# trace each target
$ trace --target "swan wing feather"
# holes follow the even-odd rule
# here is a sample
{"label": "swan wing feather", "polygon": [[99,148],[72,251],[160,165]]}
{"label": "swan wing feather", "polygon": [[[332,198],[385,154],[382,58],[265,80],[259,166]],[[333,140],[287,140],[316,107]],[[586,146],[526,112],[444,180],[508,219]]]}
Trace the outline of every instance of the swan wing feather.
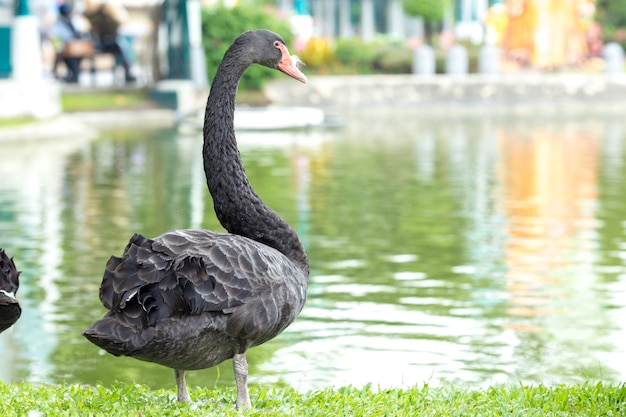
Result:
{"label": "swan wing feather", "polygon": [[166,318],[199,315],[210,312],[232,313],[235,308],[251,301],[261,294],[274,291],[283,285],[284,277],[291,275],[293,266],[278,251],[241,236],[202,230],[175,230],[153,239],[148,239],[138,234],[132,237],[121,258],[113,257],[108,261],[100,291],[100,298],[104,306],[112,311],[123,312],[127,319],[141,320],[140,326],[153,325],[158,321]]}

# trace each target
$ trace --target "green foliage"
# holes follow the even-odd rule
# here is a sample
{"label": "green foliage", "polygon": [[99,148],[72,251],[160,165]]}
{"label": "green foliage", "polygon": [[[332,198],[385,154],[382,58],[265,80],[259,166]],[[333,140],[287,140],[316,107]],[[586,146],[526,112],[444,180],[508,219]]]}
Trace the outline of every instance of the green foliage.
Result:
{"label": "green foliage", "polygon": [[443,0],[402,0],[404,11],[411,16],[421,17],[426,21],[440,22],[444,16],[445,9],[447,2]]}
{"label": "green foliage", "polygon": [[335,48],[334,55],[335,60],[340,64],[344,66],[349,67],[357,73],[367,73],[371,72],[372,64],[374,57],[374,52],[370,45],[365,44],[360,38],[346,38],[338,40]]}
{"label": "green foliage", "polygon": [[393,74],[410,73],[412,68],[412,52],[409,48],[391,44],[382,44],[384,45],[379,45],[374,48],[374,56],[372,64],[373,69],[378,73],[389,74]]}
{"label": "green foliage", "polygon": [[596,5],[596,17],[599,22],[612,28],[622,28],[626,29],[626,2],[622,1],[606,0],[597,0]]}
{"label": "green foliage", "polygon": [[258,386],[251,386],[252,410],[242,411],[232,409],[236,393],[234,388],[211,390],[193,387],[190,393],[194,402],[187,404],[177,403],[174,391],[162,390],[152,391],[145,386],[134,384],[117,384],[111,387],[76,385],[51,385],[24,383],[15,385],[0,383],[0,413],[3,417],[26,416],[111,416],[179,416],[183,417],[206,416],[338,416],[399,416],[425,416],[450,417],[473,416],[575,417],[590,416],[623,416],[626,412],[626,385],[615,385],[599,383],[574,386],[498,386],[484,389],[432,388],[427,385],[417,388],[372,390],[369,386],[360,389],[349,387],[335,389],[329,388],[301,393],[291,388],[266,388]]}
{"label": "green foliage", "polygon": [[[261,2],[245,1],[233,8],[227,8],[222,6],[204,9],[202,13],[202,33],[208,73],[210,82],[213,79],[224,54],[236,37],[247,30],[263,28],[271,30],[281,35],[289,47],[293,38],[288,22],[278,18],[275,9],[269,6],[263,6]],[[240,89],[247,89],[260,90],[266,81],[274,77],[279,76],[279,72],[257,65],[253,65],[244,74],[240,84]]]}
{"label": "green foliage", "polygon": [[379,41],[367,44],[358,38],[338,39],[334,53],[334,58],[337,63],[341,65],[345,72],[349,70],[354,73],[362,74],[375,73],[387,74],[410,73],[412,62],[412,53],[409,48],[397,44],[384,41]]}
{"label": "green foliage", "polygon": [[596,4],[596,19],[603,29],[603,37],[606,42],[611,41],[620,43],[626,49],[626,1],[602,0],[598,0]]}

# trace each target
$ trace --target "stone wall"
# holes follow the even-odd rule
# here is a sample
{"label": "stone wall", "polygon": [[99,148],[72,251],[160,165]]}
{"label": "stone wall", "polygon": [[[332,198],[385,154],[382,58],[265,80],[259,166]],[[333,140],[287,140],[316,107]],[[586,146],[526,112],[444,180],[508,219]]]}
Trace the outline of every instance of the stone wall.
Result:
{"label": "stone wall", "polygon": [[423,76],[411,75],[333,76],[318,76],[308,73],[309,83],[304,85],[285,78],[270,83],[266,89],[267,96],[274,104],[282,106],[314,106],[329,110],[353,111],[360,110],[428,110],[443,111],[453,108],[469,111],[500,111],[521,110],[536,111],[541,109],[563,110],[567,109],[590,110],[602,112],[626,110],[626,75],[588,74],[541,74],[475,75],[454,76],[450,75]]}

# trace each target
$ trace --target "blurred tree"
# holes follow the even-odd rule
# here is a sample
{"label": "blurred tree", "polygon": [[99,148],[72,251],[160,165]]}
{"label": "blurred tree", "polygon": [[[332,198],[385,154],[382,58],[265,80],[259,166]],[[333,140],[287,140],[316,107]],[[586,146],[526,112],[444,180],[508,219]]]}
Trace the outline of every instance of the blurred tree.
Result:
{"label": "blurred tree", "polygon": [[445,8],[445,1],[437,0],[403,0],[402,2],[405,12],[409,15],[421,17],[427,21],[440,21],[443,19]]}
{"label": "blurred tree", "polygon": [[603,38],[606,41],[614,41],[619,43],[626,48],[626,1],[622,0],[596,0],[596,20],[602,26]]}
{"label": "blurred tree", "polygon": [[432,42],[432,37],[438,28],[440,27],[444,17],[446,8],[448,4],[448,0],[402,0],[403,7],[406,14],[411,16],[420,17],[424,20],[425,40],[428,44]]}
{"label": "blurred tree", "polygon": [[626,1],[602,0],[597,0],[596,5],[596,17],[599,23],[615,28],[626,28]]}
{"label": "blurred tree", "polygon": [[[293,35],[288,21],[279,17],[278,12],[274,7],[264,6],[262,2],[258,4],[250,0],[246,0],[231,8],[220,6],[203,9],[202,18],[202,31],[209,81],[212,81],[225,52],[235,38],[243,32],[252,28],[265,28],[280,34],[288,45],[291,46]],[[261,90],[266,81],[278,76],[278,72],[255,64],[244,73],[239,86],[243,90]]]}

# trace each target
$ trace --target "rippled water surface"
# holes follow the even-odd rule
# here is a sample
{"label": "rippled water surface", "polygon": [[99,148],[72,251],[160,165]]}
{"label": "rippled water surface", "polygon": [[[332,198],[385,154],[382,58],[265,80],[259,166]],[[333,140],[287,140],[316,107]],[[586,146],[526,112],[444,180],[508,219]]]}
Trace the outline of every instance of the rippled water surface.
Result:
{"label": "rippled water surface", "polygon": [[[415,384],[573,383],[588,380],[625,380],[626,370],[626,123],[618,119],[584,118],[439,118],[432,120],[404,115],[347,119],[343,128],[305,132],[238,133],[246,169],[257,192],[297,230],[307,247],[311,265],[310,297],[299,319],[278,338],[249,352],[251,383],[288,383],[299,389],[341,385],[405,386]],[[110,254],[119,255],[134,231],[151,237],[172,228],[221,228],[214,217],[202,170],[200,133],[142,129],[104,132],[96,139],[61,138],[39,142],[0,142],[0,246],[12,254],[23,273],[19,297],[24,310],[21,320],[0,336],[0,379],[9,383],[23,380],[112,384],[115,380],[134,381],[157,387],[175,387],[171,369],[99,352],[79,332],[105,313],[97,297],[103,268]],[[189,385],[233,384],[229,362],[216,369],[189,373]]]}

